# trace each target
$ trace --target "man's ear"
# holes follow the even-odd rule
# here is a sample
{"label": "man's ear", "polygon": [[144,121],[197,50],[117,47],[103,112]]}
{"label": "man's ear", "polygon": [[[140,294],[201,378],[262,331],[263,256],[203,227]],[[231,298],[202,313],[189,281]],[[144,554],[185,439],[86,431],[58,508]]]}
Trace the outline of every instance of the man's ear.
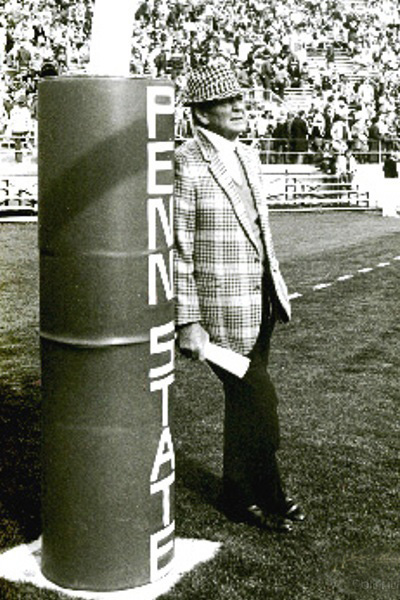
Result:
{"label": "man's ear", "polygon": [[206,127],[209,123],[209,119],[206,111],[205,111],[198,107],[194,107],[193,112],[194,117],[196,122],[201,126],[202,126]]}

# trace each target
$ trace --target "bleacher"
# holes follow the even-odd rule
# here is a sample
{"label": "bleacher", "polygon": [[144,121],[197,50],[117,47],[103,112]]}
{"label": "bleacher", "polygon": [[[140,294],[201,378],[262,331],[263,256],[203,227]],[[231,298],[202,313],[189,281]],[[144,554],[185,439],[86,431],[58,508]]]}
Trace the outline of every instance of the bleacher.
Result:
{"label": "bleacher", "polygon": [[36,155],[37,145],[33,135],[27,139],[15,139],[11,137],[3,135],[0,138],[0,219],[12,216],[33,216],[37,215],[38,209],[38,192],[37,159]]}
{"label": "bleacher", "polygon": [[283,165],[269,165],[263,167],[263,178],[267,192],[267,197],[269,206],[276,209],[295,208],[311,208],[360,209],[364,210],[370,207],[368,191],[360,191],[358,183],[342,181],[334,175],[322,173],[319,169],[312,165]]}
{"label": "bleacher", "polygon": [[[330,68],[338,75],[342,77],[344,81],[361,81],[372,78],[378,74],[378,68],[374,65],[364,65],[354,60],[349,52],[341,49],[335,49],[334,54],[334,60]],[[284,96],[284,100],[285,104],[291,112],[297,112],[300,110],[308,110],[312,103],[314,88],[312,84],[308,83],[298,87],[289,87],[285,89]],[[328,66],[325,48],[313,48],[309,47],[307,50],[307,61],[308,71],[311,77],[317,73],[321,73],[327,70]]]}
{"label": "bleacher", "polygon": [[[359,80],[372,77],[378,74],[378,69],[372,65],[363,65],[354,60],[349,51],[341,49],[335,49],[333,67],[336,73],[342,76],[346,79]],[[310,73],[324,71],[327,67],[326,50],[323,48],[307,48],[307,60]]]}
{"label": "bleacher", "polygon": [[[314,108],[318,103],[313,83],[313,74],[330,73],[345,81],[355,82],[371,78],[378,73],[376,66],[359,56],[354,58],[346,41],[346,32],[342,26],[348,14],[376,16],[380,9],[379,4],[373,0],[338,0],[325,8],[333,23],[336,18],[332,11],[342,12],[341,25],[333,31],[328,26],[320,39],[315,37],[315,46],[306,47],[306,60],[309,76],[298,82],[294,77],[283,92],[283,97],[277,95],[257,78],[251,79],[257,72],[256,66],[258,62],[254,60],[253,73],[249,72],[249,81],[256,82],[246,95],[246,100],[252,119],[251,138],[245,142],[259,148],[269,187],[277,188],[274,182],[279,180],[280,191],[278,195],[268,191],[271,205],[300,206],[303,202],[311,205],[365,207],[368,203],[368,194],[354,183],[345,183],[333,174],[323,173],[317,169],[310,152],[303,157],[305,164],[293,164],[296,158],[285,152],[285,165],[277,164],[283,156],[273,156],[274,140],[271,133],[272,127],[265,135],[255,128],[258,117],[264,112],[277,114],[286,112],[289,118],[302,109],[309,113],[306,117],[311,127]],[[179,99],[182,82],[180,68],[189,64],[188,55],[210,51],[198,44],[192,35],[193,27],[185,28],[185,20],[181,20],[181,30],[177,36],[174,19],[161,22],[174,50],[169,53],[165,72],[168,76],[177,75],[177,95]],[[0,187],[0,213],[30,211],[37,212],[36,189],[28,186],[16,187],[11,173],[5,172]],[[10,163],[19,163],[21,167],[31,158],[37,144],[35,139],[23,140],[8,139],[3,137],[0,141],[1,156],[7,156]],[[133,47],[137,50],[141,48],[143,32],[155,35],[159,16],[151,19],[142,18],[136,22]],[[68,58],[68,74],[85,74],[85,52],[71,52]],[[134,52],[137,74],[150,73],[156,76],[155,64],[147,63],[147,53]],[[177,139],[179,143],[193,132],[186,117],[177,124]],[[219,7],[220,27],[227,18],[235,24],[235,11],[230,15],[222,0],[214,4]],[[201,9],[196,9],[194,1],[190,14],[194,22],[204,27],[208,21]],[[17,78],[22,74],[15,58],[7,62],[7,75]],[[71,32],[74,28],[68,27],[60,19],[63,8],[54,12],[57,21],[55,31]],[[387,149],[400,149],[400,143],[387,144],[379,142],[378,159],[380,163]],[[259,43],[263,32],[258,30],[258,19],[251,26],[251,34]],[[387,7],[390,3],[383,0],[387,10],[396,13],[399,20],[398,5],[393,1],[393,8]],[[334,46],[334,55],[327,62],[327,51],[328,46]],[[75,23],[75,31],[83,32],[82,23],[78,18]],[[399,128],[394,127],[391,136],[399,136]],[[79,0],[76,5],[90,4],[89,0]],[[74,24],[74,11],[69,11],[68,16]],[[277,25],[282,25],[286,22],[278,18]],[[16,181],[23,183],[21,172]],[[87,46],[85,35],[80,42]],[[176,113],[185,114],[180,106]],[[270,85],[281,94],[282,89]],[[24,5],[24,0],[17,0],[17,4]],[[237,3],[243,8],[245,2],[241,1]],[[307,3],[299,1],[299,8]],[[295,26],[290,33],[296,35]],[[176,38],[183,38],[180,43]]]}
{"label": "bleacher", "polygon": [[28,156],[32,156],[37,146],[37,142],[35,134],[33,133],[23,137],[0,135],[0,161],[2,156],[9,156],[13,154],[16,162],[22,162]]}
{"label": "bleacher", "polygon": [[38,209],[38,189],[37,174],[31,174],[11,173],[9,174],[0,174],[0,219],[5,217],[16,216],[33,216],[37,215]]}
{"label": "bleacher", "polygon": [[370,6],[371,4],[370,0],[341,0],[341,3],[345,6],[350,10],[350,9],[356,13],[361,14],[365,14],[370,10]]}
{"label": "bleacher", "polygon": [[[267,158],[261,152],[263,176],[268,204],[274,209],[328,208],[345,209],[370,209],[371,205],[369,194],[366,189],[361,189],[357,182],[343,181],[335,175],[323,172],[313,164],[292,164],[289,152],[284,163],[273,162],[279,159],[273,152],[269,152]],[[3,164],[0,174],[0,219],[12,216],[33,216],[38,214],[38,196],[37,163],[31,159],[29,163],[15,163],[12,151],[8,155],[8,166]],[[312,160],[312,154],[307,154],[308,160]]]}
{"label": "bleacher", "polygon": [[4,134],[0,136],[0,218],[15,216],[36,216],[38,211],[38,189],[36,160],[35,156],[37,146],[34,132],[26,137],[9,136]]}
{"label": "bleacher", "polygon": [[287,110],[293,113],[297,113],[301,110],[307,110],[310,108],[313,96],[314,89],[312,85],[304,85],[301,87],[290,87],[285,89],[284,96],[284,102],[287,108]]}

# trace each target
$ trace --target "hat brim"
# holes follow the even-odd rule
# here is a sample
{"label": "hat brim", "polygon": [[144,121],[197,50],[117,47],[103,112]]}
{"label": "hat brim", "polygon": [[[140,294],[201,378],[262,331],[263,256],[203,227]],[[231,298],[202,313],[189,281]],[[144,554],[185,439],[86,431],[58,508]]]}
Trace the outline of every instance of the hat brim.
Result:
{"label": "hat brim", "polygon": [[187,97],[183,99],[183,106],[192,106],[225,100],[229,98],[233,98],[244,93],[245,89],[246,88],[238,87],[237,88],[233,88],[222,93],[211,95],[201,98],[193,98]]}

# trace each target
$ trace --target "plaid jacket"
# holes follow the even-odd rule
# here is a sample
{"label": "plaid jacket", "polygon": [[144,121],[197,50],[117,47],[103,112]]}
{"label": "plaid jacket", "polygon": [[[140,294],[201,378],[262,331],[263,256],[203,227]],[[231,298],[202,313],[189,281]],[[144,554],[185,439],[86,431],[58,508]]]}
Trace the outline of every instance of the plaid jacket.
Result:
{"label": "plaid jacket", "polygon": [[[175,197],[174,214],[175,244],[174,277],[176,293],[176,326],[199,321],[207,331],[212,342],[244,354],[250,352],[257,338],[261,324],[263,267],[256,239],[252,229],[247,210],[232,180],[213,146],[206,137],[199,132],[196,138],[185,143],[176,151],[175,168]],[[242,144],[238,144],[238,153],[246,173],[260,217],[261,230],[270,267],[271,280],[275,289],[281,321],[290,320],[290,305],[285,284],[273,248],[266,201],[262,194],[259,159],[255,151]]]}

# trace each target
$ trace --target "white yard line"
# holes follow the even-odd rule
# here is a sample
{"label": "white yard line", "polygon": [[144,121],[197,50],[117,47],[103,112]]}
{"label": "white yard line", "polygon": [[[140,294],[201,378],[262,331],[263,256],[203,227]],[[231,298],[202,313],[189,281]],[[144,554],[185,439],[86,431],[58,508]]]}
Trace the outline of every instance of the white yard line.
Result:
{"label": "white yard line", "polygon": [[322,289],[327,288],[333,285],[331,282],[327,282],[329,283],[321,283],[316,285],[312,288],[314,291]]}
{"label": "white yard line", "polygon": [[[315,285],[312,287],[312,291],[316,291],[328,288],[333,286],[334,282],[324,282]],[[346,274],[336,278],[335,282],[340,282],[349,280],[354,278],[355,274]],[[356,273],[361,274],[365,274],[374,271],[374,267],[363,267],[358,269],[357,269]],[[298,292],[294,292],[289,295],[289,299],[292,300],[303,297],[304,294]],[[393,263],[390,261],[384,261],[386,262],[381,262],[376,265],[376,268],[383,268],[391,265]],[[392,261],[400,261],[400,255],[393,257]]]}
{"label": "white yard line", "polygon": [[337,278],[337,281],[345,281],[353,278],[355,276],[352,274],[348,274],[341,276]]}

